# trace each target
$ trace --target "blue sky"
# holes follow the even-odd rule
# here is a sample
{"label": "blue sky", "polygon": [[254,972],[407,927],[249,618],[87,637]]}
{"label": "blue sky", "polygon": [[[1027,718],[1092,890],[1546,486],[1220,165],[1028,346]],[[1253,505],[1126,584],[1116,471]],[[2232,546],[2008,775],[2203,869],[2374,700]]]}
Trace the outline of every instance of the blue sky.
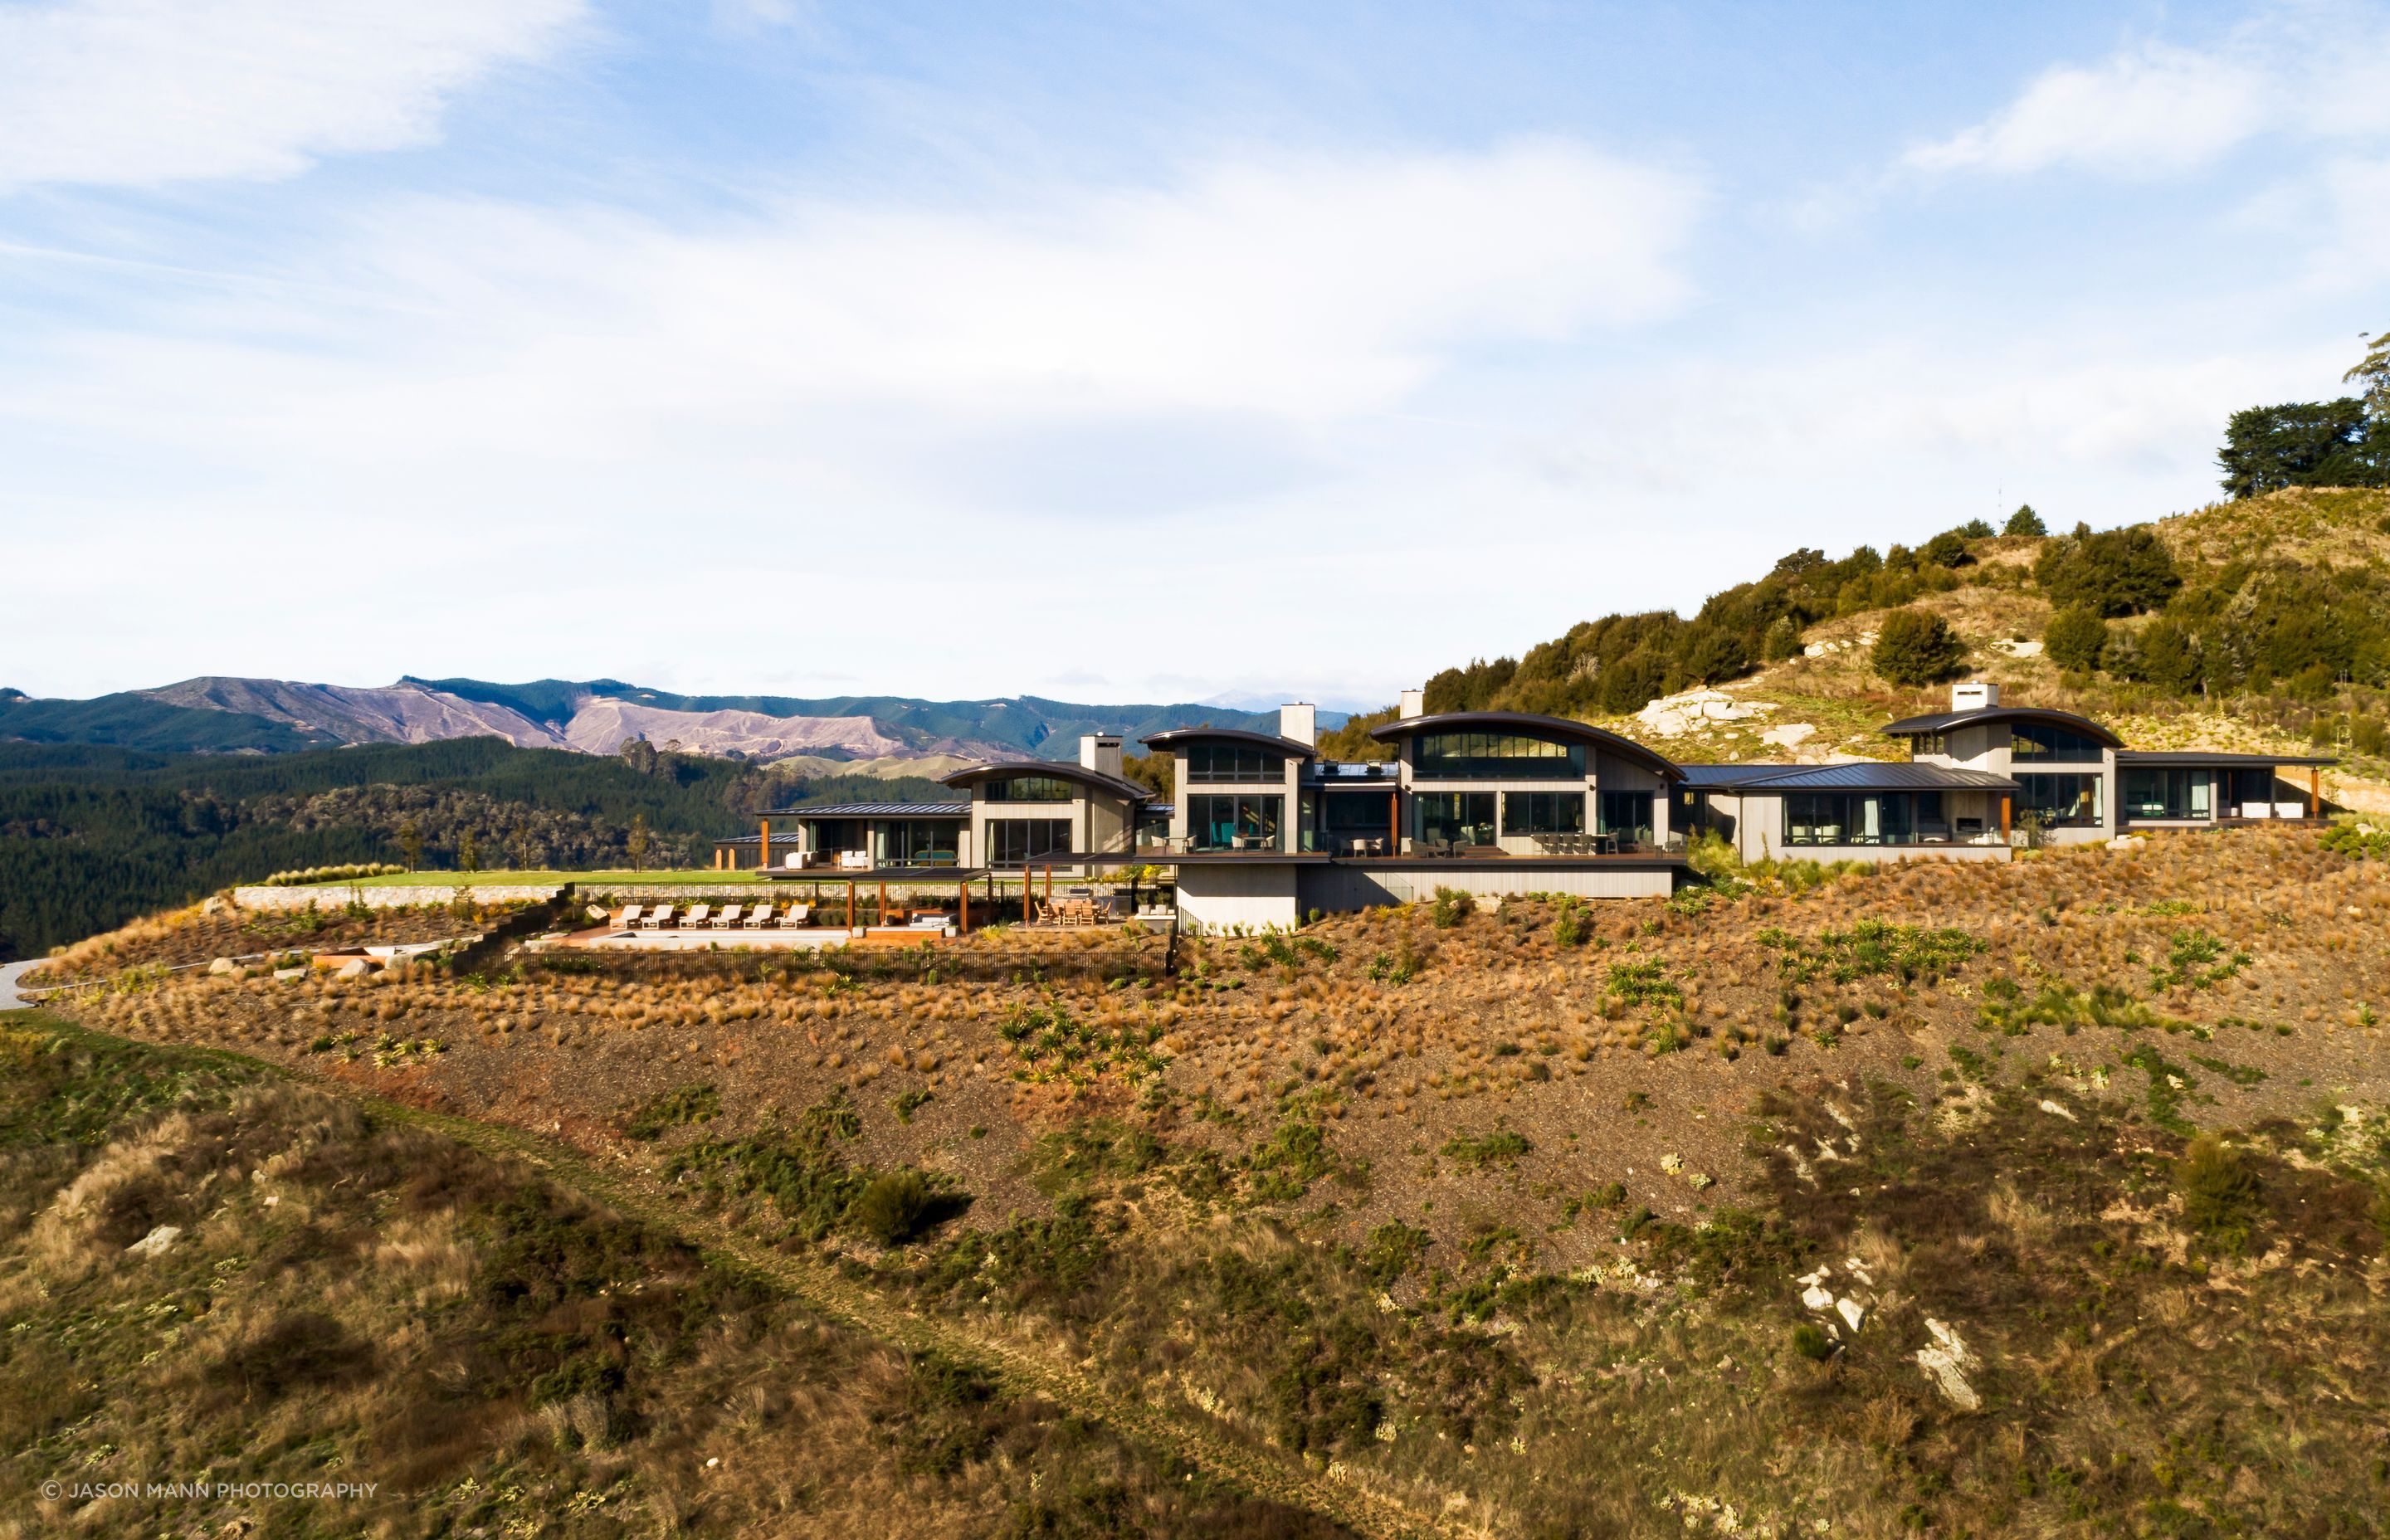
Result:
{"label": "blue sky", "polygon": [[13,578],[0,684],[72,696],[215,672],[383,684],[400,674],[622,677],[684,690],[1380,701],[1442,664],[1519,648],[1604,610],[1688,605],[1797,545],[1911,541],[2028,499],[2057,522],[2124,523],[2210,501],[2220,422],[2237,405],[2336,394],[2360,333],[2390,326],[2390,8],[2359,6],[906,6],[759,0],[622,7],[574,0],[0,0],[0,522]]}

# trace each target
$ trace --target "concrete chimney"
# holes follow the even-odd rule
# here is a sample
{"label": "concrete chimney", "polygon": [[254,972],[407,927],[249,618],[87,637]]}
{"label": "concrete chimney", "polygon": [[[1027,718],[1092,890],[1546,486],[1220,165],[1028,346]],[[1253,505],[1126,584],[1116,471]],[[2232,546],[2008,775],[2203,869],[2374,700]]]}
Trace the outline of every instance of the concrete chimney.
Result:
{"label": "concrete chimney", "polygon": [[1279,712],[1279,736],[1308,746],[1317,746],[1316,707],[1310,703],[1294,702],[1282,705]]}
{"label": "concrete chimney", "polygon": [[1407,720],[1424,715],[1424,689],[1406,689],[1400,693],[1398,713],[1399,719]]}
{"label": "concrete chimney", "polygon": [[1951,710],[1956,713],[1998,707],[2000,696],[1999,686],[1993,682],[1969,681],[1953,685],[1951,694]]}
{"label": "concrete chimney", "polygon": [[1117,777],[1124,776],[1124,760],[1123,737],[1118,734],[1090,734],[1080,738],[1079,763],[1083,768]]}

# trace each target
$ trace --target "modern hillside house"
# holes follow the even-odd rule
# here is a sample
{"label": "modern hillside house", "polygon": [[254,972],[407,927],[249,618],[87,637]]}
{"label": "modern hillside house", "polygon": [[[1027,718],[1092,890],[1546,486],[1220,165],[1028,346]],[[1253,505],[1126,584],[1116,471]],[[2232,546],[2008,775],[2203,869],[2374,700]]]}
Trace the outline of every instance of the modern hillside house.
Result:
{"label": "modern hillside house", "polygon": [[[2319,773],[2330,757],[2127,750],[2110,729],[2084,716],[2040,708],[2002,705],[1996,685],[1971,683],[1954,687],[1951,711],[1892,722],[1882,731],[1907,743],[1908,762],[1805,766],[1743,764],[1686,766],[1689,783],[1679,801],[1688,826],[1717,829],[1748,859],[1798,855],[1820,859],[1899,859],[1921,855],[2005,861],[2022,836],[2061,844],[2096,842],[2136,828],[2204,828],[2254,819],[2316,816],[2320,807]],[[2303,796],[2279,780],[2282,768],[2308,771]]]}
{"label": "modern hillside house", "polygon": [[[1311,705],[1282,707],[1278,734],[1196,725],[1150,735],[1143,744],[1172,760],[1175,792],[1166,802],[1126,775],[1120,736],[1084,737],[1076,763],[1025,761],[975,765],[944,778],[955,799],[925,804],[855,802],[790,809],[764,815],[758,834],[717,842],[716,866],[867,875],[882,882],[1010,871],[1082,878],[1134,867],[1166,867],[1175,881],[1180,923],[1199,930],[1294,927],[1306,914],[1417,900],[1446,887],[1486,898],[1538,892],[1592,897],[1666,896],[1686,869],[1686,837],[1714,829],[1747,858],[2008,860],[2029,839],[2084,843],[2139,828],[2200,828],[2255,818],[2315,816],[2324,757],[2130,751],[2102,725],[2071,713],[2000,703],[1997,686],[1972,684],[1954,688],[1951,711],[1888,724],[1882,731],[1907,744],[1908,760],[1823,764],[1681,764],[1617,734],[1568,719],[1504,712],[1426,713],[1420,691],[1406,691],[1396,718],[1370,735],[1393,751],[1389,760],[1342,764],[1320,754]],[[2277,779],[2284,765],[2309,771],[2303,799]]]}

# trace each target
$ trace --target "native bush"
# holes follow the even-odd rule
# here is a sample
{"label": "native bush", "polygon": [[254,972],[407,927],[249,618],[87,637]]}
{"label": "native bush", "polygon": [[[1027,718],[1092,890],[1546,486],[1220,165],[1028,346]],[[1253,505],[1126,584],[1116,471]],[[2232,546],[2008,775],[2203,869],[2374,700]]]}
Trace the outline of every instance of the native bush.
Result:
{"label": "native bush", "polygon": [[1882,621],[1870,659],[1874,672],[1891,684],[1914,687],[1939,681],[1955,670],[1966,655],[1966,647],[1942,617],[1924,610],[1904,608],[1891,611]]}

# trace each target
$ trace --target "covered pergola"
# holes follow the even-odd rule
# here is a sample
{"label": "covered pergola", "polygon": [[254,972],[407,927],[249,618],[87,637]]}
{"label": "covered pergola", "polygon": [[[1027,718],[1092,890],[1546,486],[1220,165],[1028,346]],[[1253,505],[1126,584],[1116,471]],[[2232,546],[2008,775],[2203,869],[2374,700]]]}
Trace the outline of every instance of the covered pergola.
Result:
{"label": "covered pergola", "polygon": [[970,930],[970,889],[973,882],[986,882],[985,913],[993,916],[996,906],[996,874],[992,868],[927,866],[836,871],[803,868],[763,868],[757,874],[761,880],[777,884],[810,884],[815,906],[821,907],[823,885],[843,886],[847,929],[855,929],[860,893],[873,889],[875,919],[886,925],[892,888],[941,890],[951,885],[957,896],[957,929],[966,935]]}

